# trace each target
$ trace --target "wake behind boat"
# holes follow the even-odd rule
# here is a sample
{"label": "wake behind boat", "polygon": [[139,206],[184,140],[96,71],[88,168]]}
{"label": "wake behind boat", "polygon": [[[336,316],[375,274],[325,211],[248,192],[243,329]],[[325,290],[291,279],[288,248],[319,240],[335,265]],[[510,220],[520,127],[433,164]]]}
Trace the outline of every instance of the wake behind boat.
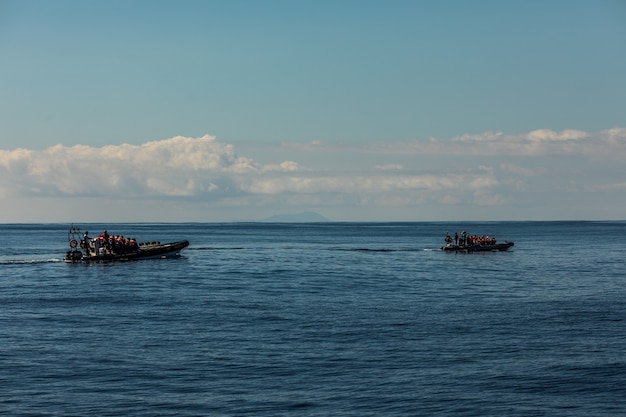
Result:
{"label": "wake behind boat", "polygon": [[189,246],[189,242],[185,240],[169,243],[162,244],[158,241],[137,242],[134,238],[126,238],[122,236],[114,235],[109,235],[106,230],[101,234],[93,238],[89,237],[87,230],[81,237],[81,231],[72,225],[68,233],[68,243],[71,249],[66,252],[65,262],[118,261],[128,261],[142,259],[167,258],[178,257],[183,249]]}
{"label": "wake behind boat", "polygon": [[477,252],[500,251],[507,251],[510,247],[514,246],[514,242],[510,242],[506,241],[502,243],[498,243],[496,239],[488,236],[468,235],[464,230],[459,237],[456,232],[453,239],[448,232],[445,237],[445,245],[441,247],[441,250],[451,252]]}

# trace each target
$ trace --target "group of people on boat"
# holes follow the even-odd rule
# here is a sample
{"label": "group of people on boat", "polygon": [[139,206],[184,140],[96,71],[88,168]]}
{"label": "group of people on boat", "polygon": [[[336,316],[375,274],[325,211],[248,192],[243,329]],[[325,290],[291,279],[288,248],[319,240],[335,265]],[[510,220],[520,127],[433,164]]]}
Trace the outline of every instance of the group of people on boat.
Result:
{"label": "group of people on boat", "polygon": [[85,233],[79,245],[86,251],[88,257],[90,250],[93,250],[95,255],[99,255],[103,253],[124,254],[135,252],[139,249],[139,245],[135,238],[125,238],[124,236],[114,235],[109,235],[106,230],[94,238],[89,237],[87,230]]}
{"label": "group of people on boat", "polygon": [[162,244],[157,240],[139,242],[134,238],[125,237],[121,235],[110,235],[107,230],[94,237],[90,236],[88,231],[83,232],[72,224],[68,233],[68,241],[70,249],[66,252],[65,261],[73,263],[87,261],[101,262],[112,261],[128,261],[142,259],[171,258],[180,256],[182,250],[189,246],[189,241],[185,240]]}
{"label": "group of people on boat", "polygon": [[491,245],[495,245],[497,241],[496,238],[483,235],[471,235],[464,231],[459,235],[456,231],[453,238],[448,232],[446,232],[445,241],[446,245],[451,245],[454,243],[455,246]]}

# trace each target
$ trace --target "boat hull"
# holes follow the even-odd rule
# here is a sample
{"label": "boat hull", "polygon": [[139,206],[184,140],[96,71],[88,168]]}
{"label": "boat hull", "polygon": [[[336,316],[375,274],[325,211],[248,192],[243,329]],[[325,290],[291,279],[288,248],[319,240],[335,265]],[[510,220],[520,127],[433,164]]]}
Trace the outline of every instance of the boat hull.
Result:
{"label": "boat hull", "polygon": [[65,262],[98,262],[121,261],[130,261],[144,259],[156,259],[178,257],[181,251],[186,248],[190,243],[186,240],[171,243],[146,246],[134,251],[121,254],[108,252],[97,255],[85,255],[79,250],[71,250],[66,253]]}
{"label": "boat hull", "polygon": [[506,251],[513,246],[514,246],[514,242],[503,242],[505,243],[500,243],[488,245],[473,245],[467,246],[453,245],[451,244],[441,247],[441,250],[449,252],[463,252],[467,253],[474,252],[489,252]]}

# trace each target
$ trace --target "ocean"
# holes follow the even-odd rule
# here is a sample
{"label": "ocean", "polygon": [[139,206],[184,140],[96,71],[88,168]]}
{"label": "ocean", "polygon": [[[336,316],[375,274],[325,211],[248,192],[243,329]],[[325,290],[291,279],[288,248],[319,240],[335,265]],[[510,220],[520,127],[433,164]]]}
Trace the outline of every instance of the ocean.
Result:
{"label": "ocean", "polygon": [[[64,262],[69,224],[0,224],[0,415],[14,416],[533,416],[626,416],[626,222],[563,222],[351,223],[281,224],[263,223],[77,224],[93,236],[104,231],[144,240],[191,241],[180,258],[117,263],[69,264]],[[445,234],[464,231],[516,242],[508,252],[463,254],[439,251]]]}

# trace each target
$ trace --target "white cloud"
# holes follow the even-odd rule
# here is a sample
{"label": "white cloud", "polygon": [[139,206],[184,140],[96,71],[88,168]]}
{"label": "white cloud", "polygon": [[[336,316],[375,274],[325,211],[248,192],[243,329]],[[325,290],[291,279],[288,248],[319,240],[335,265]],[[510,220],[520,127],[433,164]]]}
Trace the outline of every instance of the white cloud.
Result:
{"label": "white cloud", "polygon": [[81,145],[70,147],[56,145],[42,151],[30,151],[22,149],[12,151],[0,150],[0,169],[6,182],[4,186],[23,193],[79,195],[153,195],[180,196],[215,191],[217,186],[211,181],[224,176],[257,172],[262,168],[251,159],[236,156],[232,145],[219,143],[212,135],[198,138],[175,137],[167,140],[148,142],[141,145],[126,144],[99,148]]}
{"label": "white cloud", "polygon": [[293,161],[284,161],[278,165],[274,164],[268,164],[263,167],[263,171],[268,172],[274,171],[285,172],[294,172],[300,170],[299,164]]}
{"label": "white cloud", "polygon": [[403,169],[403,166],[400,164],[387,164],[385,165],[377,165],[376,164],[375,169],[381,171],[399,171]]}
{"label": "white cloud", "polygon": [[[479,135],[464,135],[448,140],[431,138],[425,141],[327,145],[321,142],[300,146],[286,144],[281,147],[281,160],[271,160],[261,163],[250,155],[239,156],[233,145],[220,142],[213,136],[191,138],[179,136],[137,145],[125,144],[100,147],[56,145],[43,150],[0,150],[0,199],[41,198],[81,201],[118,200],[130,204],[144,200],[178,202],[182,204],[204,204],[205,209],[226,210],[224,216],[244,217],[235,213],[246,208],[262,208],[271,214],[279,207],[281,211],[320,208],[339,210],[344,207],[347,217],[359,212],[353,208],[382,207],[407,212],[407,208],[420,206],[457,208],[462,215],[470,209],[506,207],[505,213],[513,213],[516,206],[544,206],[558,203],[558,197],[566,193],[593,194],[598,207],[621,205],[626,174],[622,165],[626,151],[626,130],[617,128],[598,132],[536,130],[525,134],[486,133]],[[159,208],[152,204],[155,218]]]}
{"label": "white cloud", "polygon": [[251,193],[260,194],[301,193],[307,194],[316,193],[373,193],[387,191],[391,188],[396,189],[406,188],[407,184],[411,182],[413,186],[417,186],[417,180],[404,177],[400,178],[382,177],[346,176],[334,175],[336,176],[315,177],[300,175],[287,178],[259,178],[251,179],[249,186],[245,188]]}
{"label": "white cloud", "polygon": [[541,129],[521,134],[507,134],[500,132],[486,132],[479,134],[465,134],[449,139],[430,138],[426,140],[416,140],[405,142],[390,142],[374,144],[353,149],[353,152],[362,152],[381,154],[395,154],[475,156],[528,156],[569,154],[587,156],[614,156],[626,157],[626,130],[621,127],[597,132],[587,132],[571,129],[556,131],[545,129]]}
{"label": "white cloud", "polygon": [[218,183],[227,182],[241,192],[257,194],[304,193],[377,193],[398,190],[434,190],[459,187],[463,184],[472,188],[486,181],[483,173],[465,178],[450,176],[400,174],[402,164],[390,164],[376,166],[382,174],[365,173],[356,175],[338,172],[320,175],[320,169],[303,171],[297,162],[287,160],[282,162],[264,165],[257,163],[251,158],[237,156],[232,145],[219,143],[214,137],[187,138],[178,136],[167,140],[147,142],[141,145],[131,145],[127,144],[97,148],[80,145],[69,147],[56,145],[42,151],[29,151],[21,149],[13,151],[0,151],[0,165],[3,171],[3,178],[12,179],[3,186],[23,193],[61,195],[188,196],[196,196],[225,190]]}
{"label": "white cloud", "polygon": [[530,141],[533,142],[538,141],[542,142],[553,141],[562,141],[579,140],[588,137],[588,135],[586,132],[570,129],[559,132],[554,131],[547,129],[540,129],[531,132],[524,136]]}
{"label": "white cloud", "polygon": [[[473,143],[490,142],[501,141],[507,137],[501,132],[487,132],[480,134],[464,134],[452,139],[455,142],[462,142]],[[438,139],[431,138],[431,142],[438,142]]]}

